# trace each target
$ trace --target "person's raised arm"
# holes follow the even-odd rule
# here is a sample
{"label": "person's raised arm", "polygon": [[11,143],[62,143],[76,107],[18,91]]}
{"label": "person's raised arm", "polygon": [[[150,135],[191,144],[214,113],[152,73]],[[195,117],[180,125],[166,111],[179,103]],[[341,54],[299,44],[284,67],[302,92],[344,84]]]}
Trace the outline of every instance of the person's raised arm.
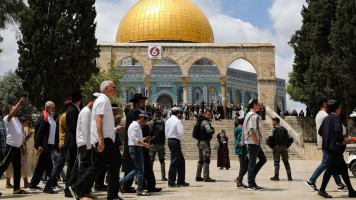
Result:
{"label": "person's raised arm", "polygon": [[19,101],[10,112],[7,119],[7,122],[10,122],[11,120],[15,115],[15,114],[18,110],[21,105],[26,102],[26,98],[24,97],[22,97]]}

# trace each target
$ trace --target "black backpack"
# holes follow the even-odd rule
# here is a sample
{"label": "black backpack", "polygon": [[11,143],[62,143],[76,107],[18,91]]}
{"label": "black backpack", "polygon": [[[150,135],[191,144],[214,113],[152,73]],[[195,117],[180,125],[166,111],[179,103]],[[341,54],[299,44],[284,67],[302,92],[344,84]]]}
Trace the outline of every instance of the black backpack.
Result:
{"label": "black backpack", "polygon": [[274,130],[275,145],[284,145],[288,146],[288,145],[290,142],[288,131],[282,126],[278,127]]}
{"label": "black backpack", "polygon": [[192,133],[193,138],[198,139],[196,140],[201,140],[201,126],[203,119],[201,118],[199,118],[197,122],[194,126],[193,131],[193,135]]}
{"label": "black backpack", "polygon": [[153,143],[164,144],[165,140],[165,124],[163,120],[158,120],[154,119],[153,121],[154,123],[152,129],[152,134],[155,138],[152,141]]}

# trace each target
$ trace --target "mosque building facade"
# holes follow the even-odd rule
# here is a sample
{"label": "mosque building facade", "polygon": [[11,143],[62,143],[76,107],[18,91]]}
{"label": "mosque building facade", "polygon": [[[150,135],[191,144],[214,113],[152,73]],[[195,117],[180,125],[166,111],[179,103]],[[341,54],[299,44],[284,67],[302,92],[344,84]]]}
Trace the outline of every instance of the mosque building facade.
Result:
{"label": "mosque building facade", "polygon": [[[141,0],[130,9],[121,22],[117,32],[116,43],[123,43],[159,43],[214,43],[214,37],[212,29],[208,20],[201,10],[189,0]],[[150,72],[150,79],[149,94],[145,94],[149,99],[150,104],[157,103],[163,106],[169,106],[173,104],[183,104],[183,93],[182,72],[181,67],[177,65],[177,61],[163,57],[155,63]],[[222,102],[222,90],[219,70],[215,63],[206,58],[202,58],[190,66],[188,74],[189,78],[188,91],[188,104],[198,104],[204,101],[210,103]],[[245,104],[252,98],[258,98],[257,74],[239,70],[229,66],[226,73],[226,103]],[[144,78],[145,74],[141,63],[131,57],[129,57],[119,62],[118,67],[124,68],[125,72],[121,81],[124,87],[123,103],[128,104],[134,93],[145,93],[145,85]],[[286,85],[285,80],[276,78],[276,99],[277,103],[283,114],[286,109]]]}

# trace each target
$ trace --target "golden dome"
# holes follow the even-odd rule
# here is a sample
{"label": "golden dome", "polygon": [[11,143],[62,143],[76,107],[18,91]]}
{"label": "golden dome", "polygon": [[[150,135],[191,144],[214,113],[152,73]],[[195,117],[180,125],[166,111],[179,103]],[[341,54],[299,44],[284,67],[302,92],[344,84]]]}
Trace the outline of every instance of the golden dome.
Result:
{"label": "golden dome", "polygon": [[214,38],[212,29],[208,20],[201,10],[189,0],[141,0],[133,6],[124,17],[119,26],[116,38],[116,41],[121,43],[128,42],[159,41],[178,41],[185,42],[208,43],[214,43]]}

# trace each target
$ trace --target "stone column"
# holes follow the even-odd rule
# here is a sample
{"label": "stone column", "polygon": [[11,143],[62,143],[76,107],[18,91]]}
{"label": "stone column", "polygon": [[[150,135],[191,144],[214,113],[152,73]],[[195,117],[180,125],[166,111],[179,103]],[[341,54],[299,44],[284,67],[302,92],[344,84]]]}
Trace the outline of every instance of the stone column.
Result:
{"label": "stone column", "polygon": [[258,97],[261,104],[262,102],[265,106],[269,106],[272,111],[276,112],[277,107],[276,88],[276,79],[258,79]]}
{"label": "stone column", "polygon": [[146,101],[146,105],[149,105],[150,103],[150,84],[152,77],[148,75],[147,75],[143,77],[145,86],[145,92],[144,97],[145,95],[148,99]]}
{"label": "stone column", "polygon": [[183,77],[179,78],[181,79],[183,86],[183,103],[188,105],[188,85],[190,81],[190,77]]}
{"label": "stone column", "polygon": [[222,99],[222,103],[224,111],[224,119],[228,118],[227,117],[226,102],[226,83],[228,79],[228,76],[223,76],[219,78],[219,79],[221,83],[221,87]]}

